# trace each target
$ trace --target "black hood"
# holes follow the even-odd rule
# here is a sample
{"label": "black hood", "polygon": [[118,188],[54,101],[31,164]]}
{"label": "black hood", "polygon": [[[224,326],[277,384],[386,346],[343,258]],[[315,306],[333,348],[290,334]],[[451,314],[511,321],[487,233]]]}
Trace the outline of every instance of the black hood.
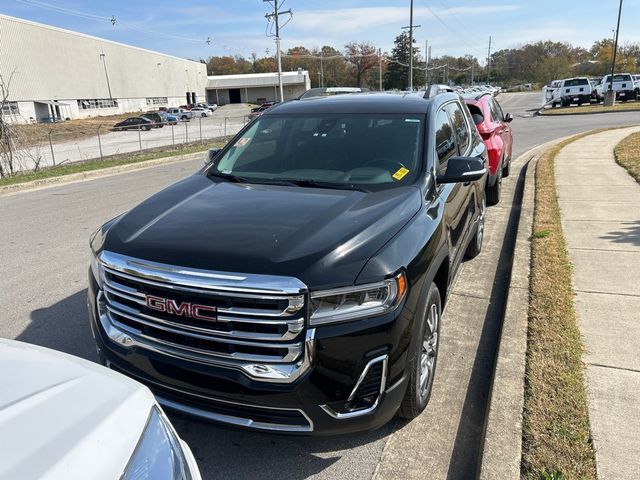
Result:
{"label": "black hood", "polygon": [[396,234],[421,207],[420,189],[412,186],[394,188],[374,193],[346,190],[232,183],[208,178],[198,173],[154,195],[117,220],[107,232],[103,245],[105,250],[151,261],[195,268],[234,272],[294,276],[315,289],[352,284],[368,259]]}

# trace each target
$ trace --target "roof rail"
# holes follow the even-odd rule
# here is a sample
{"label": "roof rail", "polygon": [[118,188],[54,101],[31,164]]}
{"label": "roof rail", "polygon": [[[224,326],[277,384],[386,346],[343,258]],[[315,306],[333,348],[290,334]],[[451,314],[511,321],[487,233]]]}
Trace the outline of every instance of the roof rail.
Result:
{"label": "roof rail", "polygon": [[454,93],[454,89],[447,85],[441,84],[431,84],[427,89],[425,93],[424,98],[432,98],[439,94],[444,93]]}

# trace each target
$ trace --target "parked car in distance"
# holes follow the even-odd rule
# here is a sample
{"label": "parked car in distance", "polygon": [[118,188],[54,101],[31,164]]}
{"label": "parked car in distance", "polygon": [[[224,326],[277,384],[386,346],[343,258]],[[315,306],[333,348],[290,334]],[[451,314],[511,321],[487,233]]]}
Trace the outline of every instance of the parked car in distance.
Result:
{"label": "parked car in distance", "polygon": [[[627,73],[613,74],[613,91],[615,92],[616,98],[624,102],[635,98],[634,83],[631,74]],[[604,76],[600,84],[598,85],[597,90],[598,100],[601,102],[611,86],[611,74]]]}
{"label": "parked car in distance", "polygon": [[177,125],[178,121],[177,117],[175,115],[167,113],[165,116],[167,124],[172,125]]}
{"label": "parked car in distance", "polygon": [[560,85],[552,91],[552,107],[559,105],[563,107],[567,107],[574,103],[581,105],[584,103],[590,104],[592,93],[592,88],[588,78],[586,77],[576,77],[574,78],[567,78],[560,81]]}
{"label": "parked car in distance", "polygon": [[255,430],[299,434],[347,433],[378,428],[396,415],[410,419],[420,415],[428,401],[436,370],[441,316],[463,258],[477,257],[482,247],[485,217],[486,148],[465,105],[456,93],[444,93],[431,96],[374,94],[320,97],[312,101],[293,100],[275,105],[244,127],[204,168],[100,227],[92,236],[88,296],[90,323],[102,362],[148,384],[161,405],[198,418]]}
{"label": "parked car in distance", "polygon": [[212,112],[213,112],[218,109],[218,105],[215,103],[211,103],[213,104],[207,104],[206,107],[207,108]]}
{"label": "parked car in distance", "polygon": [[166,124],[166,120],[163,112],[155,112],[151,111],[141,115],[142,118],[146,118],[152,121],[154,128],[162,128]]}
{"label": "parked car in distance", "polygon": [[267,102],[261,105],[262,106],[252,108],[251,111],[248,116],[248,119],[251,120],[259,116],[274,105],[277,103],[275,102]]}
{"label": "parked car in distance", "polygon": [[199,117],[207,117],[211,115],[211,111],[209,109],[202,107],[193,107],[191,110],[194,116]]}
{"label": "parked car in distance", "polygon": [[151,130],[153,127],[153,121],[147,118],[143,117],[130,117],[121,122],[117,123],[111,129],[116,131],[123,130]]}
{"label": "parked car in distance", "polygon": [[187,444],[182,441],[147,387],[121,374],[94,363],[50,349],[11,340],[0,339],[0,445],[0,479],[35,479],[60,480],[90,478],[97,480],[152,478],[200,480],[200,474],[194,458]]}
{"label": "parked car in distance", "polygon": [[489,161],[489,173],[486,186],[487,203],[492,206],[500,202],[502,178],[510,175],[513,142],[512,131],[509,124],[514,118],[510,113],[504,114],[497,100],[488,93],[477,95],[468,95],[462,96],[473,118],[475,124],[487,148]]}
{"label": "parked car in distance", "polygon": [[190,121],[194,116],[193,112],[189,111],[191,110],[186,110],[182,108],[169,108],[167,111],[168,114],[171,114],[175,116],[178,120],[185,121]]}
{"label": "parked car in distance", "polygon": [[181,109],[190,111],[194,105],[188,104],[184,104],[186,105],[180,105],[179,108]]}
{"label": "parked car in distance", "polygon": [[632,76],[634,83],[634,88],[635,96],[636,100],[640,100],[640,74],[636,74],[638,75],[632,75]]}

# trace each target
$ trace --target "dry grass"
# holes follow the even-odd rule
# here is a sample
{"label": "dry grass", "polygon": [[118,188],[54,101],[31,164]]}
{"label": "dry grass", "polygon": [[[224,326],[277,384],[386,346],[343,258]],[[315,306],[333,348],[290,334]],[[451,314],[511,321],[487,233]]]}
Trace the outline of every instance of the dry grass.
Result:
{"label": "dry grass", "polygon": [[195,142],[179,145],[174,148],[170,146],[158,147],[140,152],[129,153],[107,156],[102,160],[96,159],[79,162],[70,163],[53,167],[44,168],[35,172],[21,172],[9,177],[0,178],[0,187],[19,184],[53,177],[57,177],[76,173],[103,169],[111,167],[143,162],[156,159],[188,154],[192,153],[203,152],[208,148],[212,146],[223,147],[225,139],[218,139],[212,143],[206,142]]}
{"label": "dry grass", "polygon": [[561,226],[554,172],[554,159],[558,152],[569,143],[588,134],[581,134],[559,144],[544,154],[538,161],[536,173],[535,208],[532,242],[531,283],[523,434],[522,479],[566,480],[571,479],[596,479],[595,455],[591,441],[582,357],[583,347],[573,305],[572,270]]}
{"label": "dry grass", "polygon": [[70,120],[58,123],[44,124],[16,124],[11,128],[15,131],[20,143],[20,148],[25,148],[48,143],[48,136],[50,131],[54,142],[60,142],[88,138],[96,136],[98,127],[102,125],[101,133],[106,133],[116,123],[130,117],[140,115],[140,112],[136,112],[116,115],[95,117],[80,119]]}
{"label": "dry grass", "polygon": [[614,151],[616,160],[617,163],[627,170],[630,175],[640,184],[640,132],[631,135],[626,138],[617,145]]}
{"label": "dry grass", "polygon": [[545,116],[552,115],[576,115],[581,114],[602,113],[626,111],[640,111],[640,102],[636,101],[626,102],[627,103],[616,102],[616,105],[612,107],[606,107],[602,105],[595,105],[575,106],[559,108],[553,108],[543,109],[539,114]]}

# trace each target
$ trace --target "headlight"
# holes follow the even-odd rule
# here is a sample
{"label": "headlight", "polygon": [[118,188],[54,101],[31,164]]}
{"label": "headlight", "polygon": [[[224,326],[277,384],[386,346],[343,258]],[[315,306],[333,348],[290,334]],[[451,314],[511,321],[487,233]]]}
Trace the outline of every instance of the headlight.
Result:
{"label": "headlight", "polygon": [[96,255],[92,249],[91,254],[91,261],[90,265],[93,276],[98,285],[101,290],[103,287],[104,270]]}
{"label": "headlight", "polygon": [[316,292],[311,292],[311,315],[310,322],[312,326],[357,319],[359,318],[378,315],[394,309],[404,297],[407,289],[406,279],[403,272],[392,278],[378,283]]}
{"label": "headlight", "polygon": [[193,478],[179,440],[161,411],[154,407],[151,412],[149,419],[141,438],[120,480],[189,480]]}

